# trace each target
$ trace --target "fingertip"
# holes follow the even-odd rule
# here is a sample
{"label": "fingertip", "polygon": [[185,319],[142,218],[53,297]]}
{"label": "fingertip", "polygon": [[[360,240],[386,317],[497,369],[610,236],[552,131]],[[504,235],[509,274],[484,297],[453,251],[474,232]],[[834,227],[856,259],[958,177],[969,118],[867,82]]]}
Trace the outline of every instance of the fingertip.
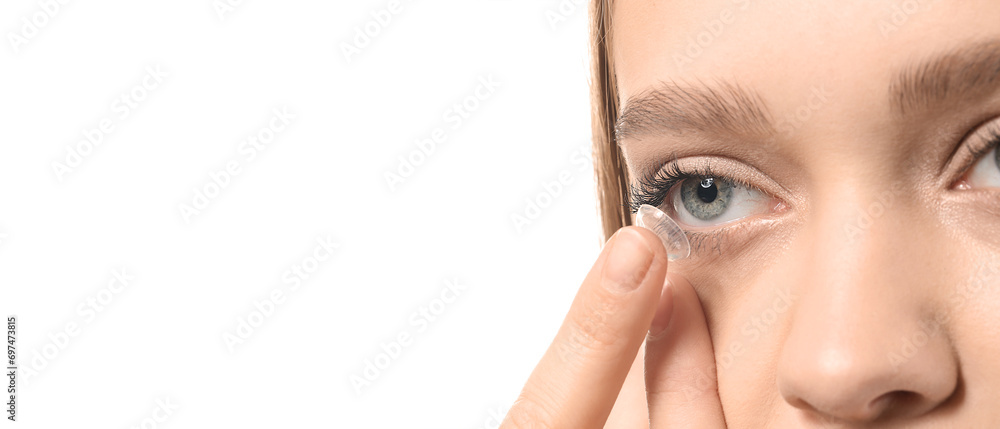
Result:
{"label": "fingertip", "polygon": [[635,226],[627,226],[618,231],[628,230],[637,233],[648,247],[654,254],[654,259],[661,260],[665,262],[667,261],[667,252],[663,245],[663,241],[652,231],[646,228]]}
{"label": "fingertip", "polygon": [[648,241],[642,236],[640,231],[634,228],[623,228],[617,232],[609,244],[610,248],[608,256],[603,268],[604,287],[614,292],[629,292],[638,288],[646,277],[654,260],[655,254]]}

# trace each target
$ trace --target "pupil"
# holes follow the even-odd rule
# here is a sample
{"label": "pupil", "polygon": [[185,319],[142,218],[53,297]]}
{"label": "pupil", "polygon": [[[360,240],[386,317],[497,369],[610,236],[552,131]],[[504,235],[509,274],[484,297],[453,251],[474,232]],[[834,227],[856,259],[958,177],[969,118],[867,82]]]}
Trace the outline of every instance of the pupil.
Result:
{"label": "pupil", "polygon": [[714,183],[714,178],[707,178],[703,179],[700,185],[697,190],[697,195],[701,201],[705,203],[709,203],[713,202],[716,198],[718,194],[718,187]]}

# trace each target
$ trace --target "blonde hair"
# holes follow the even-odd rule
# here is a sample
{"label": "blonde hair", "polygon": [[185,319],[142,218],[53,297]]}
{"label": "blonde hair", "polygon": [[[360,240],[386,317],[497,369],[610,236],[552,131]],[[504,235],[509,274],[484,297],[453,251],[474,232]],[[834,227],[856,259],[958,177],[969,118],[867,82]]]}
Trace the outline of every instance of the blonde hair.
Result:
{"label": "blonde hair", "polygon": [[615,127],[619,113],[619,103],[612,56],[611,0],[593,0],[590,11],[591,31],[592,82],[591,87],[593,152],[598,204],[604,238],[608,239],[620,228],[631,224],[631,212],[628,204],[629,192],[629,180],[624,158],[615,138]]}

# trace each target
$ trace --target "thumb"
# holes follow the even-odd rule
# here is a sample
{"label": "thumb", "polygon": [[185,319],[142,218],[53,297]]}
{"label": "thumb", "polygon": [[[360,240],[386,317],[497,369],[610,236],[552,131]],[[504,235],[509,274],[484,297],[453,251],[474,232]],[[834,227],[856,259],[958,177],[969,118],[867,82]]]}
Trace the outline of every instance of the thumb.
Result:
{"label": "thumb", "polygon": [[688,281],[677,275],[670,274],[646,341],[645,378],[651,428],[698,427],[722,428],[726,426],[719,397],[713,348],[702,307],[695,291]]}

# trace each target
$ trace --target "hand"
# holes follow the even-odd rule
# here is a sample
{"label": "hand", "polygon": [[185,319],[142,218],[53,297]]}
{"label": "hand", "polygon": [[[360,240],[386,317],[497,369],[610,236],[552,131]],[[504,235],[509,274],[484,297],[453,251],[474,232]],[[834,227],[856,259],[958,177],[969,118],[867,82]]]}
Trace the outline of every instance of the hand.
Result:
{"label": "hand", "polygon": [[[600,428],[617,424],[607,420],[614,406],[616,415],[638,420],[652,428],[725,427],[715,379],[715,367],[711,341],[700,302],[690,284],[678,276],[671,276],[667,287],[667,256],[661,242],[652,232],[636,227],[627,227],[618,231],[607,243],[582,285],[557,335],[534,371],[502,424],[501,429],[528,428]],[[646,342],[644,362],[644,397],[634,389],[643,388],[640,384],[621,390],[645,338]],[[643,366],[636,365],[631,377],[642,377]]]}

